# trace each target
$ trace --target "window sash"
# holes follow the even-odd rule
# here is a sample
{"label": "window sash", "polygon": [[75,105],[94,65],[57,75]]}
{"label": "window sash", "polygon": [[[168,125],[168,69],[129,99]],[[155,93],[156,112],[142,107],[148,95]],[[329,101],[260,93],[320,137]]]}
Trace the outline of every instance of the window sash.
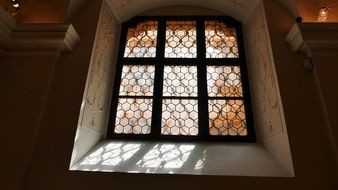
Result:
{"label": "window sash", "polygon": [[[229,141],[234,142],[238,141],[245,142],[255,142],[255,134],[253,124],[250,97],[247,78],[242,34],[241,33],[241,24],[229,17],[197,17],[136,17],[129,22],[124,24],[122,28],[119,58],[117,68],[113,98],[108,129],[108,138],[139,139],[177,140],[216,141]],[[114,131],[115,120],[119,98],[127,98],[132,96],[119,96],[118,92],[121,80],[121,70],[124,65],[155,65],[155,76],[153,100],[152,126],[150,134],[115,134]],[[248,136],[212,136],[209,132],[208,101],[217,100],[240,100],[244,101],[246,120],[246,125],[248,132]],[[163,101],[167,99],[195,99],[198,103],[198,135],[191,136],[177,135],[161,135],[162,111]],[[165,34],[166,26],[166,21],[171,20],[178,20],[176,19],[187,20],[196,19],[197,39],[197,58],[165,58],[165,44],[166,38]],[[238,51],[240,56],[237,58],[206,58],[206,53],[204,20],[217,20],[224,23],[228,26],[236,29],[237,33]],[[156,56],[153,58],[133,58],[123,57],[124,53],[124,46],[126,42],[126,32],[129,27],[147,19],[158,20],[158,25],[156,51]],[[236,66],[240,67],[241,73],[241,79],[243,91],[243,97],[209,97],[207,90],[207,66]],[[165,66],[197,66],[198,90],[197,97],[163,96],[163,74]]]}

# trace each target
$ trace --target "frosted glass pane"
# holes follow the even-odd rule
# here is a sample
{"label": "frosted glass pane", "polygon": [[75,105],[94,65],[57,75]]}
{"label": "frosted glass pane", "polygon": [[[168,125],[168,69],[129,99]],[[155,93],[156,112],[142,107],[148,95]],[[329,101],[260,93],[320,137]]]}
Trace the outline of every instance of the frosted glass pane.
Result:
{"label": "frosted glass pane", "polygon": [[167,22],[166,31],[165,57],[168,58],[193,58],[197,57],[196,33],[196,22],[194,21],[169,21]]}
{"label": "frosted glass pane", "polygon": [[239,66],[208,66],[207,69],[207,75],[208,93],[209,97],[221,96],[234,97],[242,97],[243,95],[242,85],[241,81],[240,68]]}
{"label": "frosted glass pane", "polygon": [[228,136],[246,136],[247,134],[246,122],[244,106],[244,102],[241,100],[209,100],[209,131],[211,135]]}
{"label": "frosted glass pane", "polygon": [[164,135],[198,135],[198,107],[197,100],[185,99],[180,100],[178,99],[164,99],[162,107],[162,128],[161,133]]}
{"label": "frosted glass pane", "polygon": [[114,132],[120,134],[149,134],[151,125],[152,107],[152,99],[146,99],[124,98],[119,98],[119,99],[115,123],[115,128]]}
{"label": "frosted glass pane", "polygon": [[205,24],[206,54],[206,58],[237,58],[239,57],[237,40],[235,28],[228,28],[224,23],[216,21],[206,21]]}
{"label": "frosted glass pane", "polygon": [[197,67],[195,66],[165,66],[164,68],[163,95],[166,96],[197,96],[198,91],[197,80]]}
{"label": "frosted glass pane", "polygon": [[119,95],[142,96],[153,96],[154,81],[155,67],[153,66],[133,65],[135,66],[128,65],[124,65],[122,70],[121,81],[120,90]]}
{"label": "frosted glass pane", "polygon": [[124,57],[155,57],[156,55],[157,32],[157,21],[146,21],[141,23],[140,23],[134,28],[128,28],[126,44],[125,48]]}

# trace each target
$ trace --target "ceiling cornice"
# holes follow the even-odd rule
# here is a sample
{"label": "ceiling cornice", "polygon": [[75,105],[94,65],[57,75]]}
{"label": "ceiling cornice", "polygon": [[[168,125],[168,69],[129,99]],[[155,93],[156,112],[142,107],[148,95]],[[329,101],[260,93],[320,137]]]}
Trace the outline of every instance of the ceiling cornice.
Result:
{"label": "ceiling cornice", "polygon": [[72,51],[80,39],[78,34],[74,28],[71,24],[17,24],[12,17],[11,17],[4,11],[0,5],[0,48],[2,52],[23,51],[50,51],[60,53],[60,54],[66,51]]}
{"label": "ceiling cornice", "polygon": [[286,40],[290,45],[292,51],[302,53],[306,56],[310,56],[314,53],[338,53],[338,23],[296,23],[292,29],[287,36]]}

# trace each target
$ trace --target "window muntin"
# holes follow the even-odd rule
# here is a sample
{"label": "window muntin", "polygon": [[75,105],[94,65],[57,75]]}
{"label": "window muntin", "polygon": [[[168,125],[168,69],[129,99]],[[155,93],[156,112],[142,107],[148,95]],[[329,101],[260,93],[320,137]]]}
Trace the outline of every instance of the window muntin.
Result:
{"label": "window muntin", "polygon": [[[117,74],[117,81],[119,89],[119,93],[113,101],[110,123],[109,137],[120,138],[163,139],[187,139],[233,141],[255,141],[252,124],[249,95],[246,81],[244,52],[240,36],[241,28],[239,23],[230,18],[210,17],[206,18],[202,17],[154,17],[150,18],[140,17],[126,24],[122,33],[122,40],[127,39],[121,45],[125,54],[119,57],[119,64],[123,74]],[[148,34],[144,26],[148,19],[156,23],[156,35],[149,44],[156,45],[153,55],[146,54],[149,50],[142,50],[146,55],[140,57],[126,56],[126,51],[135,52],[128,45],[130,41],[130,28],[143,31],[134,31],[135,34]],[[125,101],[130,99],[123,111],[120,101]],[[146,118],[143,117],[146,110],[148,114]],[[150,27],[151,33],[155,34],[152,30],[155,27]]]}

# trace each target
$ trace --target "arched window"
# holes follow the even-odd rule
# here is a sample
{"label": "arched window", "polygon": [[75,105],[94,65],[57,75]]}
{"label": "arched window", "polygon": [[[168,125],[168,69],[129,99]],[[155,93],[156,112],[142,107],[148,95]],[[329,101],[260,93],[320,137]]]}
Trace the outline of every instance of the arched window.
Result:
{"label": "arched window", "polygon": [[121,35],[120,47],[108,132],[108,138],[155,139],[161,139],[217,141],[255,141],[255,137],[253,124],[244,50],[242,35],[241,23],[229,17],[201,16],[170,16],[166,17],[136,17],[123,25]]}

